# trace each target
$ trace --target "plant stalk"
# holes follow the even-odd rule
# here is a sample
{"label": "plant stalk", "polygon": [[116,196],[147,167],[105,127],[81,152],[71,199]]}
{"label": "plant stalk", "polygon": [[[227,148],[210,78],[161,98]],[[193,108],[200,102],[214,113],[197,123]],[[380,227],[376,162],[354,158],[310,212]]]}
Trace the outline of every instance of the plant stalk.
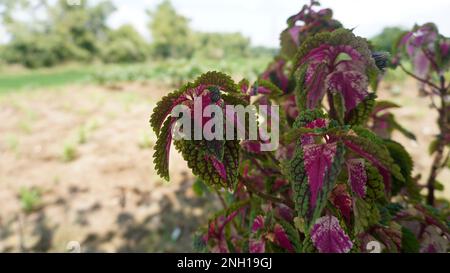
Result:
{"label": "plant stalk", "polygon": [[428,192],[427,199],[427,204],[431,206],[435,206],[435,195],[434,193],[435,189],[435,185],[437,176],[443,165],[444,153],[446,142],[445,136],[447,135],[448,130],[447,126],[448,116],[448,112],[446,100],[448,89],[445,85],[445,79],[441,75],[440,80],[439,94],[441,102],[440,108],[437,109],[439,114],[438,122],[439,130],[439,135],[437,141],[438,141],[434,159],[433,162],[428,180],[427,181],[427,188]]}

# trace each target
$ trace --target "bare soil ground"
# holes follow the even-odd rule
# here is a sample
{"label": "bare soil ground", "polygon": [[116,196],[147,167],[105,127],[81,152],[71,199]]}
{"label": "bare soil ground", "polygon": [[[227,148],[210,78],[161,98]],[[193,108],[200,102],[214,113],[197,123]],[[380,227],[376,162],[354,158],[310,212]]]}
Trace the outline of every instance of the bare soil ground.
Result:
{"label": "bare soil ground", "polygon": [[[154,172],[152,161],[152,148],[156,139],[149,127],[148,120],[156,101],[167,92],[167,88],[155,85],[128,84],[121,91],[92,86],[72,86],[57,90],[47,90],[15,93],[0,97],[0,252],[27,251],[65,251],[70,241],[80,242],[82,251],[95,252],[183,252],[192,251],[192,235],[195,230],[217,206],[217,200],[212,196],[196,197],[192,189],[193,178],[181,157],[174,152],[170,165],[172,183],[164,182]],[[427,176],[430,160],[427,152],[428,144],[437,130],[435,124],[436,115],[428,109],[428,100],[418,97],[414,82],[405,82],[404,86],[384,85],[379,96],[396,101],[404,107],[395,111],[400,122],[416,134],[418,139],[415,143],[396,133],[395,138],[404,144],[416,161],[415,172]],[[36,188],[42,196],[29,212],[24,210],[24,196],[20,197],[20,191]],[[440,175],[440,180],[445,183],[450,181],[450,173],[446,171]],[[404,93],[395,97],[391,91],[401,88]],[[444,194],[449,199],[450,193],[448,189]]]}
{"label": "bare soil ground", "polygon": [[[133,252],[138,251],[164,252],[192,250],[192,234],[198,226],[206,220],[212,197],[197,198],[192,190],[193,179],[181,157],[174,153],[171,163],[171,183],[163,182],[154,172],[152,161],[152,148],[156,139],[149,127],[148,120],[156,101],[169,90],[156,86],[131,85],[126,85],[126,91],[113,91],[103,88],[87,86],[76,86],[58,90],[48,90],[18,93],[4,97],[0,103],[0,196],[1,203],[0,216],[0,251],[65,251],[70,240],[80,242],[83,251]],[[30,189],[34,187],[41,191],[42,199],[36,210],[30,213],[24,213],[19,196],[21,189]]]}

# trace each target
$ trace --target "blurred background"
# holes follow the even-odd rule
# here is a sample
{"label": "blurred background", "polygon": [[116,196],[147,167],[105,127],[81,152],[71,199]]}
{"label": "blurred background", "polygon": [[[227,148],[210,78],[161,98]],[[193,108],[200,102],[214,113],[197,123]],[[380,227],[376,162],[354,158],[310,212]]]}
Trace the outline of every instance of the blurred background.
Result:
{"label": "blurred background", "polygon": [[[279,34],[286,26],[286,19],[300,10],[307,0],[172,0],[92,1],[84,0],[0,0],[0,252],[64,252],[76,241],[85,252],[192,252],[192,234],[220,204],[216,197],[195,180],[181,157],[174,152],[170,161],[171,182],[164,182],[154,172],[152,158],[155,136],[148,123],[153,107],[160,98],[183,83],[209,70],[216,70],[228,73],[238,80],[245,76],[252,82],[278,51]],[[443,35],[450,36],[450,4],[447,0],[409,1],[378,1],[322,0],[322,6],[332,8],[336,18],[357,34],[368,38],[377,50],[391,51],[392,45],[402,31],[409,29],[416,23],[435,22]],[[431,161],[427,147],[437,131],[435,113],[429,110],[429,101],[419,97],[417,85],[399,70],[389,70],[379,91],[379,96],[403,105],[394,111],[397,120],[417,136],[416,142],[397,134],[393,138],[404,144],[415,160],[415,173],[426,177]],[[446,170],[440,174],[439,181],[450,181],[450,173]],[[450,189],[443,189],[438,195],[450,198]]]}

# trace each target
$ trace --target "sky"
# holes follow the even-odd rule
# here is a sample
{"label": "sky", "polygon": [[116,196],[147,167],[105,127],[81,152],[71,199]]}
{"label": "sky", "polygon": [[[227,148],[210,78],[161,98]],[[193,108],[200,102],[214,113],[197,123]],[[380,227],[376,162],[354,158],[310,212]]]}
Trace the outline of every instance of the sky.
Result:
{"label": "sky", "polygon": [[[260,45],[274,47],[278,46],[279,33],[286,27],[286,19],[299,11],[308,0],[171,0],[178,12],[190,19],[191,27],[196,30],[209,31],[240,32],[249,37],[254,45]],[[386,26],[398,25],[410,28],[416,23],[420,24],[431,21],[435,22],[443,35],[450,36],[450,0],[359,0],[321,0],[322,7],[328,7],[333,9],[336,18],[341,21],[346,28],[354,28],[357,35],[370,38],[378,33]],[[110,18],[109,24],[114,27],[119,26],[124,23],[131,23],[144,35],[149,36],[146,26],[147,20],[145,9],[154,9],[161,0],[112,0],[118,8],[117,12]]]}
{"label": "sky", "polygon": [[[310,0],[170,0],[179,13],[189,18],[191,26],[194,30],[216,32],[240,32],[251,39],[253,45],[259,45],[273,47],[277,47],[279,34],[286,26],[286,19],[300,10]],[[416,22],[420,24],[431,21],[436,23],[443,35],[450,36],[450,0],[353,0],[321,0],[322,6],[332,8],[336,19],[340,20],[346,28],[354,28],[357,35],[369,38],[377,34],[386,26],[402,26],[410,29]],[[112,0],[118,9],[109,19],[108,23],[111,27],[116,28],[124,24],[132,24],[145,37],[150,39],[150,34],[147,28],[148,18],[146,14],[146,9],[153,9],[163,0]],[[0,25],[0,41],[4,40],[5,34]],[[92,0],[98,2],[102,0]]]}

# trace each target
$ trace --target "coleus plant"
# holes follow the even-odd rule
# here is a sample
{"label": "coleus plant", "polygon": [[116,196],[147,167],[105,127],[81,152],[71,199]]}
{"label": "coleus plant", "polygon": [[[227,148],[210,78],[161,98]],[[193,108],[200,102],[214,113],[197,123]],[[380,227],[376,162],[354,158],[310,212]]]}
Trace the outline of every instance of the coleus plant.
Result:
{"label": "coleus plant", "polygon": [[[431,107],[437,111],[438,115],[437,124],[440,132],[430,144],[430,152],[434,157],[430,172],[427,181],[427,187],[428,191],[427,202],[430,205],[435,205],[435,190],[438,184],[437,178],[440,171],[444,168],[450,168],[450,125],[450,105],[449,101],[450,91],[450,79],[448,78],[450,65],[450,38],[442,36],[434,23],[427,23],[421,26],[417,25],[410,31],[400,35],[397,43],[394,47],[393,66],[398,66],[407,74],[419,82],[421,86],[422,93],[431,100]],[[413,71],[408,70],[402,61],[409,61],[412,65]]]}
{"label": "coleus plant", "polygon": [[[175,106],[184,105],[189,113],[194,110],[194,101],[200,99],[202,106],[214,105],[241,130],[248,132],[247,123],[242,124],[227,111],[227,105],[281,105],[284,109],[279,117],[280,141],[277,151],[263,151],[261,147],[265,140],[260,130],[256,140],[174,139],[175,148],[180,152],[200,184],[215,190],[225,208],[211,217],[209,223],[200,229],[194,241],[198,251],[223,252],[330,252],[335,253],[370,252],[374,242],[384,252],[446,252],[450,235],[445,212],[425,204],[416,180],[412,177],[413,167],[412,159],[402,145],[390,139],[390,130],[371,131],[379,126],[373,124],[387,122],[379,113],[394,105],[376,101],[376,88],[386,61],[386,54],[372,53],[366,40],[353,34],[351,30],[343,29],[338,21],[332,19],[330,10],[313,10],[319,4],[314,1],[288,20],[288,28],[284,33],[292,42],[288,51],[283,50],[287,42],[282,37],[282,51],[253,85],[246,80],[236,83],[227,75],[217,72],[209,72],[164,97],[156,106],[151,117],[151,124],[158,138],[154,155],[155,170],[163,177],[169,179],[169,155],[173,131],[179,118],[171,115]],[[191,121],[205,127],[213,117],[196,116],[193,112]],[[278,116],[268,112],[269,120]]]}

